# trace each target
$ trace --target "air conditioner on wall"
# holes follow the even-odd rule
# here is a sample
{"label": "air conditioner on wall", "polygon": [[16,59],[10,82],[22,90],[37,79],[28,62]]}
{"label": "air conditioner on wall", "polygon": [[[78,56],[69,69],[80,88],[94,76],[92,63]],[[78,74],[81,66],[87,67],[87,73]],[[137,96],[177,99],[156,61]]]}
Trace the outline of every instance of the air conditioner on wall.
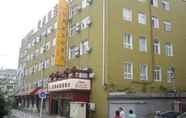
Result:
{"label": "air conditioner on wall", "polygon": [[95,78],[95,73],[90,73],[89,76],[91,79],[94,78]]}
{"label": "air conditioner on wall", "polygon": [[91,111],[95,111],[96,109],[96,104],[94,103],[88,103],[88,110]]}

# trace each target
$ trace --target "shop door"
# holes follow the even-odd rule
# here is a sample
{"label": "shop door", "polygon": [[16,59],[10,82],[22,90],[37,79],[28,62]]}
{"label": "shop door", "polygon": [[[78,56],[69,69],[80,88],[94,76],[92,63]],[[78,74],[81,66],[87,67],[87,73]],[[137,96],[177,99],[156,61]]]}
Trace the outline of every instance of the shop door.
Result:
{"label": "shop door", "polygon": [[66,118],[69,118],[70,116],[70,101],[68,100],[62,100],[62,116]]}
{"label": "shop door", "polygon": [[86,118],[86,103],[80,102],[71,102],[70,105],[70,118]]}
{"label": "shop door", "polygon": [[51,105],[52,103],[52,109],[51,107],[52,114],[56,114],[57,116],[58,112],[58,101],[53,99]]}

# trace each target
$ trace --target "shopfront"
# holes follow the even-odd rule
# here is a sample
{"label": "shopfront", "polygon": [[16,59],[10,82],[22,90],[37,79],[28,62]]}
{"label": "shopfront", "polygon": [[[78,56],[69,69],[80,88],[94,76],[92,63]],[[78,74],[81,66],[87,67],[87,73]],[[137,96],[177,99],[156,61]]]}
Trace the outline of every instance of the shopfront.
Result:
{"label": "shopfront", "polygon": [[86,106],[89,101],[89,97],[91,89],[91,82],[90,75],[91,71],[86,71],[74,69],[74,70],[68,71],[58,72],[57,72],[51,76],[50,75],[50,80],[48,84],[48,89],[49,95],[48,100],[49,98],[49,113],[53,115],[58,115],[66,118],[71,117],[73,117],[73,114],[76,113],[80,114],[79,118],[86,118],[86,114],[87,114],[86,110]]}

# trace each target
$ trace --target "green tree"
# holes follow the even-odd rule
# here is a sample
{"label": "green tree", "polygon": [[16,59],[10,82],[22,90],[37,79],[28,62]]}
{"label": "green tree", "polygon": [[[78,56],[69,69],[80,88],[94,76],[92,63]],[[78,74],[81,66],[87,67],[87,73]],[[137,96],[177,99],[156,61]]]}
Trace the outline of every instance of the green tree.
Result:
{"label": "green tree", "polygon": [[1,92],[0,94],[0,118],[2,118],[6,115],[8,115],[8,106],[6,101],[3,95],[2,94]]}

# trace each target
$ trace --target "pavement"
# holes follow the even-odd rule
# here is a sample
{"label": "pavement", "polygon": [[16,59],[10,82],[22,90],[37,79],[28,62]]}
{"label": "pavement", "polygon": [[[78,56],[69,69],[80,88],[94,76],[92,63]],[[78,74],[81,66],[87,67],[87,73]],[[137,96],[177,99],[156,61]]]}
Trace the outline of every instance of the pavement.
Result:
{"label": "pavement", "polygon": [[[39,115],[39,113],[36,113],[24,111],[16,110],[15,109],[11,111],[12,116],[11,114],[12,118],[40,118]],[[42,118],[63,118],[65,117],[56,116],[52,116],[45,114],[44,115],[43,113]]]}

